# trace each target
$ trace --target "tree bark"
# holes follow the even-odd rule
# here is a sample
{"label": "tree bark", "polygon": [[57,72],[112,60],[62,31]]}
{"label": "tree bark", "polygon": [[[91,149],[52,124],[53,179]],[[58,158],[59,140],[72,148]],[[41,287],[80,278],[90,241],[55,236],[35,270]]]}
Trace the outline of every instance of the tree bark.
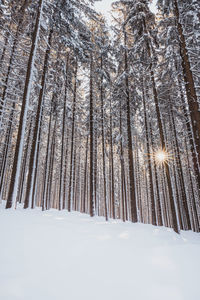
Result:
{"label": "tree bark", "polygon": [[39,4],[37,12],[36,22],[33,34],[32,43],[29,59],[28,63],[26,76],[25,85],[23,96],[22,107],[21,112],[18,132],[14,159],[11,177],[7,201],[6,206],[7,209],[12,207],[12,203],[16,201],[19,180],[19,176],[22,158],[23,147],[24,141],[25,132],[27,117],[30,96],[32,84],[32,78],[34,66],[37,47],[39,34],[40,30],[40,24],[43,6],[43,0],[39,0]]}
{"label": "tree bark", "polygon": [[53,32],[51,28],[49,35],[45,56],[43,72],[41,85],[42,87],[40,90],[37,110],[35,124],[32,142],[31,152],[30,156],[29,169],[27,183],[25,199],[24,204],[24,209],[29,208],[30,196],[33,186],[33,177],[34,179],[37,152],[37,147],[39,134],[41,123],[41,115],[45,90],[46,76],[48,68],[48,62],[50,54],[51,40]]}
{"label": "tree bark", "polygon": [[126,92],[126,106],[127,124],[127,128],[128,148],[128,158],[129,172],[130,196],[131,216],[131,220],[132,222],[136,222],[138,221],[137,214],[136,195],[135,182],[134,174],[133,155],[132,141],[131,124],[130,101],[129,81],[128,74],[128,63],[127,44],[127,38],[125,30],[124,33],[124,43],[125,47],[124,60],[124,65],[125,69],[124,70],[126,74],[125,82]]}

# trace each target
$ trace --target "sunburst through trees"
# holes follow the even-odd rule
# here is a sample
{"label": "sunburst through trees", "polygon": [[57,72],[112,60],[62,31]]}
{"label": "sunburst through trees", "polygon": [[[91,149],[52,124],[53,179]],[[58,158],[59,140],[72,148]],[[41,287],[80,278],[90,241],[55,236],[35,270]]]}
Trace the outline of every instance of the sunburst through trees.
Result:
{"label": "sunburst through trees", "polygon": [[93,9],[94,0],[78,1],[43,0],[31,1],[0,1],[0,113],[0,197],[7,202],[7,209],[22,202],[25,208],[40,206],[43,210],[52,208],[74,210],[93,215],[105,216],[106,220],[113,218],[162,226],[172,227],[175,231],[186,230],[200,231],[200,88],[198,36],[200,32],[198,18],[200,3],[196,1],[158,0],[158,16],[154,15],[149,8],[150,0],[120,1],[113,1],[113,24],[112,29],[106,24],[106,20]]}

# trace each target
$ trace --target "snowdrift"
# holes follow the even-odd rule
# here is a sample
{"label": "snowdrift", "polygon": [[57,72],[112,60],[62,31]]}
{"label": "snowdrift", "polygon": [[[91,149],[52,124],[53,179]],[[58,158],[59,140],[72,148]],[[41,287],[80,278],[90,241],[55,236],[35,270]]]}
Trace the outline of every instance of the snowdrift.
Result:
{"label": "snowdrift", "polygon": [[182,232],[179,236],[170,229],[140,224],[124,223],[120,221],[111,221],[107,223],[103,218],[96,217],[92,219],[88,216],[77,213],[60,212],[53,210],[43,212],[39,209],[25,211],[21,208],[14,210],[6,210],[1,204],[0,211],[0,226],[1,230],[0,239],[0,300],[116,300],[198,300],[200,296],[199,289],[200,265],[200,235],[192,232]]}

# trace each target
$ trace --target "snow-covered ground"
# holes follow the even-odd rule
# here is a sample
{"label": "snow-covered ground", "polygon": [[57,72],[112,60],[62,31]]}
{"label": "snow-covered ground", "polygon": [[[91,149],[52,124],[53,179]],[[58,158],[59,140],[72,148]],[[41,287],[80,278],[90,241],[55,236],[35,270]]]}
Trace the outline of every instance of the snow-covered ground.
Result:
{"label": "snow-covered ground", "polygon": [[200,235],[190,232],[183,232],[179,236],[169,229],[154,227],[150,225],[124,223],[120,221],[111,221],[106,223],[103,218],[97,218],[92,219],[86,215],[75,213],[70,214],[65,211],[59,212],[54,210],[43,212],[38,209],[25,211],[20,208],[16,210],[5,210],[1,204],[0,212],[0,300],[7,300],[148,300],[200,300],[199,284],[200,272]]}

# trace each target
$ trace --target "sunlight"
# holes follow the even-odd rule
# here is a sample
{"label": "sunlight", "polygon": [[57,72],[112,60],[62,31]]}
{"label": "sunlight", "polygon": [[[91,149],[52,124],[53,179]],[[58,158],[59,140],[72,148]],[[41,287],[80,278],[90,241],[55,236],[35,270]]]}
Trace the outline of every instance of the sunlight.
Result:
{"label": "sunlight", "polygon": [[158,149],[160,150],[156,151],[153,155],[157,164],[162,164],[169,163],[169,162],[172,158],[172,157],[169,153],[162,149]]}
{"label": "sunlight", "polygon": [[155,156],[157,161],[161,163],[165,162],[167,158],[167,153],[164,151],[161,150],[157,152]]}
{"label": "sunlight", "polygon": [[155,152],[150,153],[143,154],[148,157],[145,158],[145,160],[148,159],[149,161],[149,157],[153,157],[152,158],[155,162],[158,165],[169,164],[169,162],[173,160],[173,155],[169,152],[168,152],[165,150],[161,148],[158,148],[153,151]]}

